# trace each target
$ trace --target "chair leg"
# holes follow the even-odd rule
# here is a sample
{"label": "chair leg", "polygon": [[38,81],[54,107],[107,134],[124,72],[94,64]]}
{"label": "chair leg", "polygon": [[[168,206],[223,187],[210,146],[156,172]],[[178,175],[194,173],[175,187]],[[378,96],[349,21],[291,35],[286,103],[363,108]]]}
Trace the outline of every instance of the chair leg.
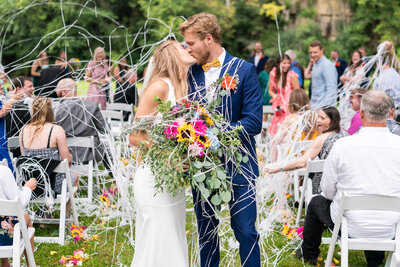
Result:
{"label": "chair leg", "polygon": [[65,178],[62,183],[61,198],[60,216],[59,231],[59,244],[64,245],[65,241],[65,232],[66,216],[67,192],[67,183]]}
{"label": "chair leg", "polygon": [[19,223],[17,224],[16,224],[14,229],[13,244],[13,267],[15,266],[18,267],[20,266],[20,257],[21,237],[20,227]]}
{"label": "chair leg", "polygon": [[303,186],[302,190],[300,194],[299,205],[296,220],[296,225],[299,225],[300,220],[303,206],[304,202],[305,195],[307,188],[307,182],[303,182]]}

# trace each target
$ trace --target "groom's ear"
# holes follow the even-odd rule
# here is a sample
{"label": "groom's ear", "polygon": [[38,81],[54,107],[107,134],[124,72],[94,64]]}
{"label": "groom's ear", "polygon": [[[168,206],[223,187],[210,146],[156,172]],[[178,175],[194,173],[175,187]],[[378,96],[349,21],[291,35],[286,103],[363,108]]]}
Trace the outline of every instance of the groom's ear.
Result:
{"label": "groom's ear", "polygon": [[214,42],[214,39],[212,35],[208,33],[208,35],[207,33],[204,39],[208,44],[212,44],[210,43]]}

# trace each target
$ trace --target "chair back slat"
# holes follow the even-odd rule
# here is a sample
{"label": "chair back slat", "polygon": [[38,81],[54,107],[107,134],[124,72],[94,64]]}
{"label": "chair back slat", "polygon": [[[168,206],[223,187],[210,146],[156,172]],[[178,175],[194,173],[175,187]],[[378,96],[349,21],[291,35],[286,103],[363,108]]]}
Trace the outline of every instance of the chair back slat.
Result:
{"label": "chair back slat", "polygon": [[9,150],[14,149],[19,147],[19,137],[17,136],[13,136],[15,137],[9,137],[7,140],[8,148]]}
{"label": "chair back slat", "polygon": [[387,196],[381,195],[347,195],[345,192],[342,197],[344,202],[344,210],[382,210],[387,211],[400,212],[400,197]]}
{"label": "chair back slat", "polygon": [[0,200],[0,216],[17,216],[19,215],[18,210],[18,204],[17,200]]}
{"label": "chair back slat", "polygon": [[89,148],[93,148],[94,144],[94,140],[93,136],[89,136],[91,137],[68,137],[67,139],[67,143],[68,147],[78,147]]}
{"label": "chair back slat", "polygon": [[122,122],[123,120],[123,113],[122,111],[108,110],[102,110],[101,112],[105,119],[108,120],[117,120]]}
{"label": "chair back slat", "polygon": [[315,160],[311,161],[312,160],[308,161],[307,167],[308,173],[314,173],[323,172],[323,171],[325,160]]}
{"label": "chair back slat", "polygon": [[108,103],[106,109],[109,110],[124,111],[133,113],[133,104],[117,103]]}

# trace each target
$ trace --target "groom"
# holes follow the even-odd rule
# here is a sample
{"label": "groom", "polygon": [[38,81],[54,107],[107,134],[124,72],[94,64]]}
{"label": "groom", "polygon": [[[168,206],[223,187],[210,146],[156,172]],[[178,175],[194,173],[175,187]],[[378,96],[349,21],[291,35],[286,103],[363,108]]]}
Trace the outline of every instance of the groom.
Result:
{"label": "groom", "polygon": [[[231,123],[231,126],[242,125],[243,129],[241,135],[241,140],[250,160],[246,164],[242,163],[240,174],[231,164],[227,164],[228,175],[232,176],[233,194],[230,204],[231,223],[236,239],[240,242],[239,251],[242,265],[249,267],[259,267],[260,263],[259,235],[254,227],[257,215],[256,204],[255,179],[259,176],[254,136],[261,132],[262,122],[262,91],[260,87],[254,65],[229,55],[221,45],[222,41],[221,29],[215,16],[207,13],[201,13],[192,16],[180,25],[180,32],[184,37],[189,53],[197,59],[197,65],[193,65],[189,74],[189,92],[192,100],[205,101],[204,96],[210,93],[210,87],[218,78],[227,73],[231,76],[237,75],[240,80],[235,91],[223,97],[220,110]],[[193,190],[194,206],[198,224],[200,249],[200,259],[202,267],[215,267],[219,265],[220,254],[219,249],[218,227],[219,221],[215,218],[213,208],[209,202],[202,202],[200,192]]]}

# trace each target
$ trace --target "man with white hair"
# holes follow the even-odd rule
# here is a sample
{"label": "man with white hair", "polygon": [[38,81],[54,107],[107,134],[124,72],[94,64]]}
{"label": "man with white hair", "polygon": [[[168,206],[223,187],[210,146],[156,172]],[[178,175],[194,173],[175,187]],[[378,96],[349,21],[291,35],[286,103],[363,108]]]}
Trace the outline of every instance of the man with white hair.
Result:
{"label": "man with white hair", "polygon": [[[98,162],[104,158],[104,147],[100,142],[99,137],[99,133],[105,133],[105,122],[97,103],[77,98],[76,85],[75,81],[70,78],[66,78],[59,81],[57,85],[56,92],[58,98],[61,98],[60,103],[54,105],[54,110],[56,123],[64,128],[67,137],[85,137],[94,136],[95,146],[95,160]],[[84,148],[71,148],[71,152],[74,162],[86,162],[93,159],[92,153],[88,153],[88,149]]]}
{"label": "man with white hair", "polygon": [[[391,133],[386,126],[386,121],[393,104],[391,97],[385,92],[378,90],[373,90],[364,94],[361,103],[360,115],[363,126],[358,133],[338,140],[334,145],[325,163],[321,184],[323,195],[315,196],[310,202],[304,225],[302,250],[295,253],[298,257],[302,256],[308,262],[315,265],[320,251],[319,247],[324,226],[334,227],[333,221],[337,216],[341,195],[345,192],[350,195],[363,194],[373,194],[400,197],[400,158],[397,154],[400,150],[400,136]],[[348,232],[350,237],[361,238],[392,239],[395,233],[395,225],[400,219],[400,213],[381,211],[348,211],[344,214],[348,222]],[[384,261],[384,251],[364,251],[368,266],[379,266]]]}
{"label": "man with white hair", "polygon": [[286,55],[290,57],[291,61],[290,70],[293,70],[297,75],[300,87],[304,89],[304,69],[301,65],[297,60],[295,51],[293,50],[287,50],[285,53]]}

